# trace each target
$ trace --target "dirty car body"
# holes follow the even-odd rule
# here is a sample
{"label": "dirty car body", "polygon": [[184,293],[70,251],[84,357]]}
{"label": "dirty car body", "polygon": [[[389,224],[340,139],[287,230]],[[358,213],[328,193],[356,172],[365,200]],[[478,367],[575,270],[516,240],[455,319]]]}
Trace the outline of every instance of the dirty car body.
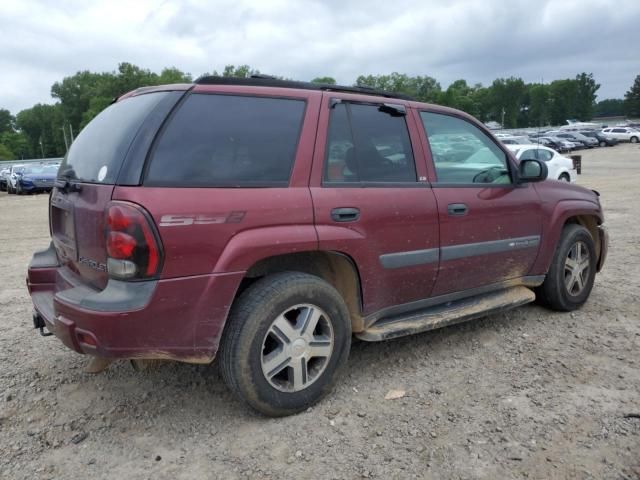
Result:
{"label": "dirty car body", "polygon": [[[534,300],[532,289],[542,287],[568,225],[583,228],[595,244],[593,270],[602,268],[608,243],[598,194],[578,186],[543,181],[547,168],[533,160],[525,168],[480,122],[460,111],[373,91],[260,79],[237,80],[206,78],[200,82],[139,89],[120,98],[81,131],[60,168],[49,203],[52,244],[32,257],[26,282],[34,305],[34,326],[53,333],[74,352],[107,358],[142,359],[164,358],[193,363],[211,363],[223,343],[242,337],[242,324],[227,332],[229,321],[243,323],[241,307],[269,277],[282,284],[293,271],[307,275],[298,282],[322,280],[345,309],[317,308],[321,326],[312,338],[302,332],[295,346],[312,351],[304,339],[325,337],[334,342],[321,361],[310,362],[304,378],[310,384],[314,370],[319,378],[333,368],[332,356],[341,346],[336,336],[354,334],[365,340],[382,340],[462,321]],[[301,395],[296,384],[269,380],[275,395]],[[298,313],[323,303],[311,295],[291,307]],[[265,400],[254,408],[273,414],[297,412],[299,405],[279,411]],[[474,151],[483,153],[480,162],[464,162]],[[344,310],[348,325],[334,323]]]}

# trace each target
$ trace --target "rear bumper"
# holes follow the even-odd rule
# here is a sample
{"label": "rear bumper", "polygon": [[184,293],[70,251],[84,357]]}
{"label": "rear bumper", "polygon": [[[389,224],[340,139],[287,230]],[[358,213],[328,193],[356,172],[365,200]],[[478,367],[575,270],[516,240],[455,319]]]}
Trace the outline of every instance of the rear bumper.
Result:
{"label": "rear bumper", "polygon": [[45,251],[36,253],[29,267],[27,283],[36,314],[40,316],[47,328],[69,348],[79,353],[114,358],[164,358],[193,363],[209,363],[215,356],[223,326],[243,273],[208,275],[143,282],[123,282],[111,280],[101,292],[82,284],[75,275],[66,268],[58,265],[55,250],[51,247]]}
{"label": "rear bumper", "polygon": [[609,234],[607,228],[603,225],[598,226],[598,230],[600,249],[597,267],[597,272],[600,272],[603,267],[608,253],[609,239]]}

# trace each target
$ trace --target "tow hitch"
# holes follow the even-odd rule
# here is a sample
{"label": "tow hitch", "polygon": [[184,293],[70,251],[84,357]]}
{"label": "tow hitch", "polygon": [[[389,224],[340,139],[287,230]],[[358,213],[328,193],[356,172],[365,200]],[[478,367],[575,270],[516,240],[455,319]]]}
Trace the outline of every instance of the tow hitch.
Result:
{"label": "tow hitch", "polygon": [[34,328],[39,329],[41,336],[45,337],[53,335],[53,333],[49,332],[45,332],[44,329],[46,326],[44,321],[40,315],[36,312],[33,313],[33,318]]}

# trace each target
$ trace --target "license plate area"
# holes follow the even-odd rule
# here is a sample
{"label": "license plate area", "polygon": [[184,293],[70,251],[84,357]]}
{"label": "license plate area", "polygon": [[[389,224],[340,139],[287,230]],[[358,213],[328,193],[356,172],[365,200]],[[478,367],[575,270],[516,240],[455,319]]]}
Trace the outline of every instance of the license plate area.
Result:
{"label": "license plate area", "polygon": [[77,251],[75,233],[75,226],[73,210],[73,205],[60,195],[52,196],[50,213],[51,223],[52,237],[54,245],[59,255],[63,261],[77,261]]}

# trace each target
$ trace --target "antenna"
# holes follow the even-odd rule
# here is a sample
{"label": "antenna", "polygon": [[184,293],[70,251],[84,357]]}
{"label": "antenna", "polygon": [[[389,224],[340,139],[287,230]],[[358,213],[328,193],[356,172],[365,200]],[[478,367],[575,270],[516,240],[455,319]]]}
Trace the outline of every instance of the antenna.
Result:
{"label": "antenna", "polygon": [[[540,142],[541,128],[542,116],[542,114],[539,118],[538,123],[537,140],[537,144],[539,148]],[[544,78],[545,77],[541,76],[541,85],[544,86]],[[546,104],[546,99],[545,101],[545,106]],[[541,114],[544,112],[540,112]]]}

